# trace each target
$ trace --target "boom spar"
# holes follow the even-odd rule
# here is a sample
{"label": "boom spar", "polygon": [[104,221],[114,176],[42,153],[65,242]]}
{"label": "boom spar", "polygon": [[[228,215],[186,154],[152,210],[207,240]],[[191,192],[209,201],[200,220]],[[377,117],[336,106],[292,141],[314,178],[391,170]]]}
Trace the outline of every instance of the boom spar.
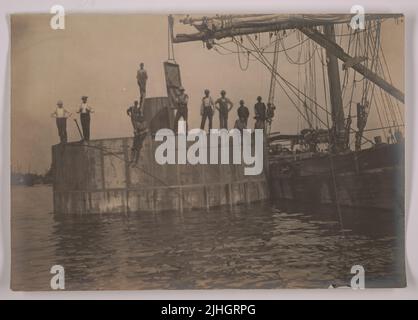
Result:
{"label": "boom spar", "polygon": [[[203,41],[208,44],[212,41],[235,36],[266,32],[272,32],[289,29],[298,29],[322,47],[359,73],[404,104],[404,93],[380,77],[360,62],[356,63],[349,63],[356,60],[348,54],[336,43],[325,36],[314,27],[327,26],[338,24],[350,23],[353,16],[352,14],[310,15],[275,15],[242,15],[216,16],[211,18],[205,17],[198,19],[187,18],[180,21],[186,24],[190,24],[200,31],[198,33],[190,34],[178,34],[172,38],[173,43],[179,43],[193,41]],[[369,14],[365,15],[365,21],[378,20],[390,18],[402,18],[403,14]]]}

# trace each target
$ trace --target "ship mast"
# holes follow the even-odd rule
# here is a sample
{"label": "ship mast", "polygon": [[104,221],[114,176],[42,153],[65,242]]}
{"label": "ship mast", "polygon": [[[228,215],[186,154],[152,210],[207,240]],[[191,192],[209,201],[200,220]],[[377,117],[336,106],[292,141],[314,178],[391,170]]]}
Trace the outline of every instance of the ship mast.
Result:
{"label": "ship mast", "polygon": [[[243,35],[255,34],[265,32],[276,32],[280,30],[297,29],[307,36],[313,41],[326,50],[328,79],[331,108],[333,139],[330,143],[334,152],[340,152],[347,149],[347,137],[348,133],[345,123],[338,60],[343,60],[345,68],[351,68],[361,74],[367,79],[404,104],[404,93],[398,89],[364,65],[359,57],[352,57],[347,53],[336,42],[334,24],[350,23],[353,15],[336,14],[326,15],[272,15],[243,15],[237,16],[231,15],[225,16],[205,17],[194,19],[188,17],[180,22],[194,26],[199,32],[191,34],[178,34],[172,39],[173,43],[177,43],[193,41],[203,41],[209,49],[213,46],[215,40]],[[378,20],[389,18],[401,18],[401,14],[365,14],[365,21]],[[275,61],[273,61],[272,80],[277,78],[273,74],[276,68]],[[322,27],[323,33],[318,30]],[[270,92],[270,96],[275,95]]]}
{"label": "ship mast", "polygon": [[[274,104],[275,92],[275,79],[274,74],[273,72],[270,81],[270,87],[268,99],[268,103]],[[276,71],[277,69],[278,62],[279,44],[279,37],[277,34],[274,50],[273,64],[272,67],[273,71]]]}
{"label": "ship mast", "polygon": [[[338,152],[344,151],[347,147],[345,142],[347,133],[345,129],[345,119],[343,107],[341,86],[340,81],[340,77],[337,58],[328,48],[326,51],[329,88],[331,107],[331,116],[333,124],[333,133],[334,141],[331,141],[333,151]],[[324,26],[324,33],[326,38],[335,43],[336,42],[334,25],[330,24]]]}
{"label": "ship mast", "polygon": [[[275,32],[281,30],[294,29],[298,29],[319,45],[330,51],[331,54],[346,63],[347,66],[352,68],[400,101],[404,104],[404,93],[380,77],[371,70],[346,53],[337,43],[328,39],[321,33],[315,29],[315,27],[338,24],[349,23],[354,15],[337,14],[331,15],[279,15],[269,15],[217,16],[212,18],[204,17],[200,19],[195,19],[187,18],[180,21],[186,24],[190,24],[200,31],[198,33],[190,34],[178,34],[172,39],[173,43],[178,43],[194,41],[204,41],[209,49],[216,38],[216,40],[241,35],[246,35],[264,32]],[[391,18],[401,18],[402,14],[366,14],[365,21],[379,20]]]}
{"label": "ship mast", "polygon": [[[278,63],[279,45],[280,44],[279,39],[280,39],[278,34],[277,33],[275,41],[273,61],[272,68],[273,72],[271,74],[269,93],[268,100],[268,104],[269,108],[275,108],[274,102],[275,98],[276,79],[275,74],[277,70]],[[269,135],[271,130],[271,120],[267,122],[266,127],[266,131],[267,135]]]}

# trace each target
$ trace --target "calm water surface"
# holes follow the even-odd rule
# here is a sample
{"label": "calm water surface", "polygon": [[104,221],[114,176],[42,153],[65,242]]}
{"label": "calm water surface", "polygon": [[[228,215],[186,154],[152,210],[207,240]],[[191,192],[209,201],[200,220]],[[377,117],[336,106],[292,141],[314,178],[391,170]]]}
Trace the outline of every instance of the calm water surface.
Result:
{"label": "calm water surface", "polygon": [[332,283],[339,285],[350,284],[350,267],[359,263],[366,269],[366,287],[404,286],[403,219],[394,221],[388,213],[358,212],[344,212],[342,226],[334,208],[322,209],[318,212],[312,209],[289,208],[280,210],[273,205],[267,204],[230,210],[226,209],[208,212],[164,213],[158,214],[142,213],[126,215],[59,216],[52,214],[52,188],[46,186],[12,187],[12,289],[17,290],[50,290],[51,266],[59,264],[65,268],[66,290],[135,289],[273,288],[326,288]]}

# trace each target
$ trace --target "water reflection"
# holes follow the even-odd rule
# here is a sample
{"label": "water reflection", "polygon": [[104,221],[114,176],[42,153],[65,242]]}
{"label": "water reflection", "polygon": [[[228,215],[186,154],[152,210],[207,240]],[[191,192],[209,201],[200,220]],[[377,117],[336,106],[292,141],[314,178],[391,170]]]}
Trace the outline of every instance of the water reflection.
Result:
{"label": "water reflection", "polygon": [[[370,211],[344,212],[343,229],[334,208],[301,208],[282,203],[280,209],[275,205],[265,204],[229,210],[225,209],[203,212],[115,215],[62,216],[51,214],[51,189],[44,187],[29,188],[13,188],[13,212],[12,216],[13,240],[13,267],[12,284],[15,289],[36,290],[49,290],[50,267],[55,264],[63,265],[66,272],[66,288],[70,290],[100,289],[171,289],[236,288],[327,288],[332,282],[341,285],[350,283],[352,265],[361,264],[366,268],[366,287],[395,286],[404,285],[403,262],[402,219],[395,219],[389,214],[375,213]],[[28,196],[33,201],[28,204]]]}

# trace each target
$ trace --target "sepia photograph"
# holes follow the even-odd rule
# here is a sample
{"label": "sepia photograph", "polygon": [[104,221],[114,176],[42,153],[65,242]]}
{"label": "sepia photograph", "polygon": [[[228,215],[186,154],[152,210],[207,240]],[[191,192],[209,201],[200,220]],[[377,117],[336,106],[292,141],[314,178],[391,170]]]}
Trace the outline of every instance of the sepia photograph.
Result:
{"label": "sepia photograph", "polygon": [[33,291],[239,289],[271,289],[406,288],[405,229],[405,21],[402,13],[332,14],[231,13],[171,14],[96,13],[64,13],[58,5],[53,13],[12,14],[10,18],[11,122],[11,286],[12,291]]}

